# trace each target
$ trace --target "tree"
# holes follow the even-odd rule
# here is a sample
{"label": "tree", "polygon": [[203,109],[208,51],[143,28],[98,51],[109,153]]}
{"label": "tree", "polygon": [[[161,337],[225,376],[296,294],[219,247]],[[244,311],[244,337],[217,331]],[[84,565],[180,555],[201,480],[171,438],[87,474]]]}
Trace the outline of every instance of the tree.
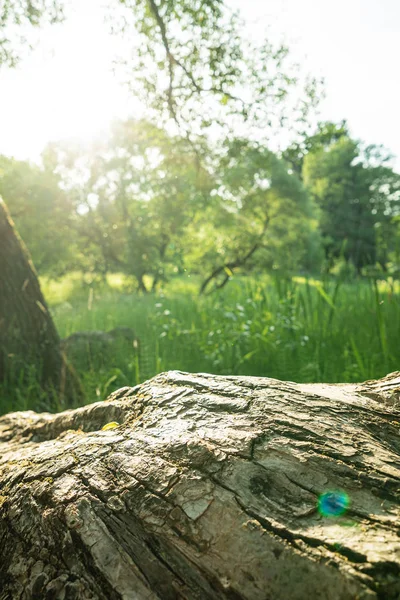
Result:
{"label": "tree", "polygon": [[[59,184],[59,179],[50,169],[46,170],[34,164],[0,156],[0,194],[3,198],[7,198],[7,206],[12,218],[21,237],[29,248],[36,269],[39,274],[62,275],[70,267],[74,265],[74,256],[77,252],[74,220],[76,216],[71,200]],[[51,227],[49,223],[57,223],[57,227]]]}
{"label": "tree", "polygon": [[147,122],[131,120],[115,124],[109,139],[86,150],[54,145],[46,151],[45,162],[51,158],[53,168],[59,173],[62,186],[73,200],[78,218],[76,222],[81,246],[85,248],[85,261],[91,256],[93,270],[104,272],[122,272],[136,280],[139,290],[147,292],[146,281],[150,280],[154,289],[158,282],[183,268],[185,238],[188,226],[208,202],[213,183],[211,174],[199,160],[199,143],[196,152],[186,138],[168,135],[165,131]]}
{"label": "tree", "polygon": [[292,270],[303,263],[311,237],[317,242],[311,204],[303,186],[296,176],[289,174],[285,163],[261,145],[242,139],[229,141],[222,145],[198,138],[196,151],[185,137],[170,135],[146,121],[131,121],[115,123],[110,139],[85,150],[55,144],[45,153],[45,164],[59,175],[62,186],[74,203],[81,246],[85,248],[84,261],[92,261],[92,268],[103,273],[119,271],[135,279],[140,290],[146,292],[151,281],[154,288],[158,281],[184,270],[201,274],[204,279],[203,293],[215,279],[217,287],[225,285],[234,269],[257,265],[261,268],[276,266]]}
{"label": "tree", "polygon": [[197,135],[207,132],[214,138],[218,135],[223,139],[230,133],[236,135],[246,132],[257,139],[269,140],[273,134],[280,133],[284,127],[291,134],[303,126],[318,103],[320,95],[320,82],[302,73],[299,65],[293,62],[286,46],[266,40],[260,42],[250,41],[251,35],[244,20],[223,0],[127,0],[119,0],[120,12],[113,9],[110,19],[114,32],[124,36],[132,51],[120,61],[127,81],[133,93],[141,99],[147,115],[152,119],[156,118],[187,137],[195,144]]}
{"label": "tree", "polygon": [[40,288],[38,279],[27,251],[17,234],[4,202],[0,201],[0,272],[1,276],[0,299],[0,383],[6,382],[12,386],[26,384],[30,377],[47,393],[49,406],[53,402],[55,406],[71,405],[82,400],[82,392],[76,377],[66,361],[60,349],[60,340]]}
{"label": "tree", "polygon": [[0,418],[0,574],[2,598],[150,599],[259,600],[298,600],[322,598],[329,600],[396,600],[400,593],[399,518],[399,410],[400,372],[378,382],[357,385],[297,384],[264,378],[226,377],[168,372],[136,388],[124,388],[112,394],[108,400],[59,415],[15,413]]}
{"label": "tree", "polygon": [[[60,348],[58,335],[42,294],[39,282],[28,253],[16,231],[5,204],[1,200],[0,205],[0,278],[2,283],[0,291],[0,321],[1,337],[0,360],[0,383],[6,382],[15,387],[17,381],[25,385],[28,377],[32,380],[53,399],[56,406],[62,404],[70,405],[76,401],[81,402],[83,398],[82,391],[74,373],[67,363]],[[19,57],[18,51],[22,41],[27,42],[25,34],[46,22],[54,23],[62,19],[61,5],[55,0],[43,0],[33,3],[29,0],[7,0],[0,8],[0,66],[6,64],[14,66]]]}
{"label": "tree", "polygon": [[[201,287],[201,293],[224,286],[237,268],[248,269],[255,264],[265,268],[274,264],[294,268],[300,264],[309,239],[312,235],[313,207],[308,194],[298,178],[288,172],[286,164],[262,145],[241,138],[227,142],[214,169],[216,174],[216,186],[213,192],[213,200],[208,211],[199,214],[192,227],[193,246],[197,261],[209,270],[209,275],[205,278]],[[215,215],[213,219],[210,214],[212,210]]]}
{"label": "tree", "polygon": [[303,179],[307,188],[313,196],[320,209],[320,230],[323,237],[327,257],[331,260],[343,256],[345,260],[352,263],[359,274],[365,266],[385,261],[383,249],[379,258],[377,231],[379,227],[386,227],[399,212],[400,204],[400,176],[386,165],[387,159],[380,148],[370,146],[363,151],[361,144],[345,136],[341,136],[339,140],[326,147],[322,146],[304,156]]}
{"label": "tree", "polygon": [[344,137],[349,137],[350,135],[346,121],[344,120],[338,124],[330,121],[324,122],[319,122],[315,133],[311,134],[303,133],[299,141],[294,141],[291,145],[286,148],[282,154],[283,159],[287,162],[292,170],[302,179],[304,160],[308,154],[317,152],[321,150],[329,150],[330,147]]}
{"label": "tree", "polygon": [[382,148],[378,146],[369,146],[364,149],[362,154],[366,171],[365,178],[369,187],[371,209],[375,219],[376,253],[377,262],[382,270],[386,272],[392,262],[392,270],[396,271],[398,263],[398,241],[400,232],[399,228],[400,206],[400,174],[394,171],[388,164],[392,157]]}

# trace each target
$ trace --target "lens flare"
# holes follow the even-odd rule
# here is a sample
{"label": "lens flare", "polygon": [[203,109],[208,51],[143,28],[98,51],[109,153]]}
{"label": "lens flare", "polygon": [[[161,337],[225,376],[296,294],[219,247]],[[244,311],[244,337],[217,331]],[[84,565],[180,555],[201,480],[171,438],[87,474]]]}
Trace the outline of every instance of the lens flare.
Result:
{"label": "lens flare", "polygon": [[350,503],[349,496],[345,492],[341,491],[329,491],[320,495],[318,502],[318,509],[321,515],[325,517],[335,517],[343,515],[349,507]]}

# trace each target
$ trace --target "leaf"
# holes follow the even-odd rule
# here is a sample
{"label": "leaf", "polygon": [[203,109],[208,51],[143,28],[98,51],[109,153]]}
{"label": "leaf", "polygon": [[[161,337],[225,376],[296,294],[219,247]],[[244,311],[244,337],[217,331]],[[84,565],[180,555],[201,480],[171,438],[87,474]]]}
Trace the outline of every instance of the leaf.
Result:
{"label": "leaf", "polygon": [[117,422],[110,422],[103,426],[101,430],[104,431],[111,430],[116,428],[120,426],[121,425]]}
{"label": "leaf", "polygon": [[250,360],[258,351],[259,350],[254,350],[250,352],[243,356],[242,361],[242,362]]}
{"label": "leaf", "polygon": [[331,298],[326,292],[321,285],[317,285],[315,286],[318,292],[321,296],[327,303],[331,308],[335,310],[336,308]]}
{"label": "leaf", "polygon": [[109,378],[109,379],[104,385],[104,392],[106,392],[106,391],[111,384],[117,379],[117,375],[113,375],[113,376]]}
{"label": "leaf", "polygon": [[226,266],[224,266],[224,270],[226,274],[230,277],[233,277],[233,272]]}

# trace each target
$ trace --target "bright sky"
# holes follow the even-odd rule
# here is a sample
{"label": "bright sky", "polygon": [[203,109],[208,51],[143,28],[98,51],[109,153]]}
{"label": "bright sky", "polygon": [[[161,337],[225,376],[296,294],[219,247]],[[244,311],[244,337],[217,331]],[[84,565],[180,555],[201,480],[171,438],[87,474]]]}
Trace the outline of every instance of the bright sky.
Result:
{"label": "bright sky", "polygon": [[[230,4],[241,8],[246,19],[254,24],[254,35],[259,35],[267,25],[275,36],[285,38],[292,48],[295,59],[302,62],[305,70],[325,78],[327,96],[321,108],[321,118],[333,120],[347,119],[353,134],[369,143],[383,144],[398,156],[396,166],[400,171],[400,129],[399,118],[400,82],[398,63],[400,52],[400,0],[271,0],[226,0]],[[47,28],[41,32],[39,44],[14,71],[3,68],[0,73],[0,153],[26,158],[37,159],[48,141],[77,136],[87,138],[106,128],[113,119],[134,116],[138,109],[135,101],[118,82],[111,72],[112,59],[121,48],[120,41],[110,36],[102,20],[101,2],[97,0],[71,0],[74,9],[64,24]]]}

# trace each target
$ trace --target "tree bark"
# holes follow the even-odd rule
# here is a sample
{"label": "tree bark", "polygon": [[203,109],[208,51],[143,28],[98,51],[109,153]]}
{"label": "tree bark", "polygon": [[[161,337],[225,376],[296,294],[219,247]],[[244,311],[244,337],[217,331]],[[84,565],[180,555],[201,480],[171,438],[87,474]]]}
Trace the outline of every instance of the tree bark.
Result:
{"label": "tree bark", "polygon": [[399,407],[400,373],[365,386],[296,384],[263,378],[192,375],[170,371],[134,388],[122,388],[106,401],[55,415],[26,412],[9,414],[0,419],[0,599],[64,599],[313,600],[394,600],[400,598],[400,462]]}
{"label": "tree bark", "polygon": [[71,406],[73,402],[81,402],[83,398],[81,389],[76,376],[68,365],[60,348],[60,340],[41,290],[37,276],[27,250],[18,235],[5,205],[0,199],[0,382],[8,381],[10,390],[13,384],[35,380],[56,402],[56,406],[64,405]]}

